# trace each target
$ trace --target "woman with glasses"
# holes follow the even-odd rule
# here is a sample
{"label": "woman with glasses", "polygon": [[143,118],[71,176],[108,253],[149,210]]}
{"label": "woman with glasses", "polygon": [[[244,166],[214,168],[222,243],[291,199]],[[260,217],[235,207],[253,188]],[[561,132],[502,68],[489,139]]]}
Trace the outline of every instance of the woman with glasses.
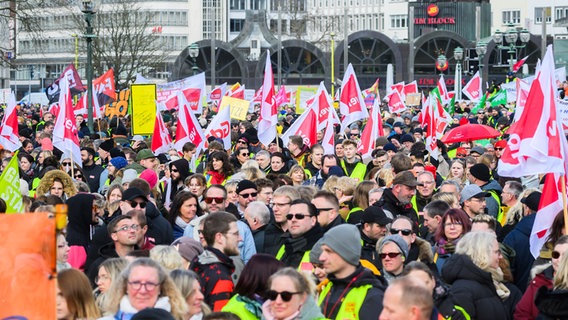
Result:
{"label": "woman with glasses", "polygon": [[234,174],[234,170],[225,151],[217,151],[210,155],[206,170],[206,174],[205,175],[208,187],[214,184],[224,185],[230,177]]}
{"label": "woman with glasses", "polygon": [[194,219],[203,215],[203,212],[196,195],[188,191],[182,191],[176,195],[173,201],[168,219],[173,229],[174,240],[180,237],[182,237],[186,228]]}
{"label": "woman with glasses", "polygon": [[455,252],[455,247],[459,241],[465,234],[471,230],[471,222],[468,215],[462,209],[449,209],[443,216],[440,224],[434,236],[435,243],[434,248],[434,260],[440,274],[445,261]]}
{"label": "woman with glasses", "polygon": [[314,299],[314,285],[310,280],[306,278],[307,276],[289,267],[278,271],[269,278],[267,286],[269,289],[266,293],[267,301],[262,305],[263,312],[262,319],[271,320],[300,319],[303,320],[321,319],[325,319]]}
{"label": "woman with glasses", "polygon": [[537,266],[533,268],[531,274],[536,274],[534,278],[532,279],[523,296],[517,305],[514,315],[514,319],[536,319],[539,313],[539,311],[535,304],[535,299],[537,292],[542,286],[552,290],[554,277],[559,268],[560,262],[562,258],[566,253],[568,249],[568,236],[565,235],[560,237],[556,242],[551,253],[551,263]]}
{"label": "woman with glasses", "polygon": [[222,311],[226,312],[230,312],[237,315],[243,320],[249,320],[260,319],[262,315],[262,305],[267,299],[267,283],[270,276],[284,267],[283,263],[272,256],[267,254],[254,254],[251,258],[242,271],[234,291],[235,294],[223,308]]}
{"label": "woman with glasses", "polygon": [[170,277],[158,263],[148,258],[138,258],[129,264],[127,267],[113,283],[110,289],[107,293],[107,298],[106,303],[103,309],[106,317],[102,318],[103,320],[124,319],[130,319],[133,315],[146,308],[156,308],[165,310],[171,313],[174,319],[185,319],[188,309],[186,302]]}

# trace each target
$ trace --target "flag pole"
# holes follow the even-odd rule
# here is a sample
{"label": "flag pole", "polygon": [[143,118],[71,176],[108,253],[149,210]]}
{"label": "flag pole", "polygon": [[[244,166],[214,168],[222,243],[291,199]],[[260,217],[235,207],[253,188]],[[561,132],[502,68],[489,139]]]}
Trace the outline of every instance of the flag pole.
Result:
{"label": "flag pole", "polygon": [[565,174],[560,177],[561,178],[562,192],[562,198],[563,208],[564,222],[566,233],[567,235],[568,233],[568,216],[567,199],[566,201],[567,196]]}

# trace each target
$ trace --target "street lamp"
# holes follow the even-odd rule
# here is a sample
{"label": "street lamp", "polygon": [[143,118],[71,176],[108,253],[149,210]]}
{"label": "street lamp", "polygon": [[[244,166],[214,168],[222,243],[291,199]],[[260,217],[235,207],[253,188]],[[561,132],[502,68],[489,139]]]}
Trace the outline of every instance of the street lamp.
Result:
{"label": "street lamp", "polygon": [[[509,71],[513,72],[514,58],[512,57],[517,56],[517,50],[525,48],[530,39],[530,32],[525,29],[519,29],[515,28],[513,24],[508,24],[507,27],[509,28],[506,32],[502,32],[498,30],[494,33],[493,38],[499,49],[508,49],[507,53],[509,54]],[[517,45],[519,38],[521,43],[522,44]],[[506,44],[505,46],[504,41]]]}
{"label": "street lamp", "polygon": [[92,83],[93,79],[92,54],[92,41],[96,36],[94,33],[92,23],[95,13],[95,4],[93,0],[82,0],[82,11],[87,25],[85,34],[83,36],[87,42],[87,63],[86,67],[87,85],[87,100],[88,122],[88,127],[90,132],[93,133],[94,132],[93,121],[93,89]]}
{"label": "street lamp", "polygon": [[455,89],[456,101],[460,101],[461,100],[462,92],[461,83],[462,85],[462,65],[461,63],[463,59],[464,51],[461,47],[456,47],[454,50],[453,55],[454,53],[454,58],[456,61],[456,70]]}
{"label": "street lamp", "polygon": [[[476,46],[476,52],[478,56],[479,64],[479,70],[480,78],[481,90],[483,90],[483,60],[487,50],[487,43],[483,42],[484,41],[479,41]],[[483,94],[483,93],[484,92],[480,93]]]}
{"label": "street lamp", "polygon": [[334,75],[334,61],[335,41],[335,33],[333,32],[330,33],[331,43],[331,90],[331,95],[333,100],[335,96],[334,88],[335,90]]}
{"label": "street lamp", "polygon": [[189,55],[192,59],[193,63],[192,69],[193,75],[196,75],[198,70],[198,68],[196,64],[196,59],[199,55],[199,46],[195,43],[191,43],[193,44],[189,45],[188,50]]}

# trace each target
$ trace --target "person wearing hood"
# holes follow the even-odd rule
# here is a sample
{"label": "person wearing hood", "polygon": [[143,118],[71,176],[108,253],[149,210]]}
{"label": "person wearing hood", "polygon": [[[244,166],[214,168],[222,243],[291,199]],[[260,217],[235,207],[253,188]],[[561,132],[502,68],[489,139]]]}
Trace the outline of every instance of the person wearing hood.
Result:
{"label": "person wearing hood", "polygon": [[163,202],[168,211],[177,193],[188,190],[184,183],[186,178],[190,176],[191,174],[188,161],[182,158],[178,160],[170,162],[169,166],[170,172],[170,182],[165,184],[164,189],[163,196]]}
{"label": "person wearing hood", "polygon": [[321,241],[321,253],[319,260],[328,276],[329,281],[323,288],[318,300],[319,305],[325,317],[329,319],[346,319],[377,320],[382,310],[382,304],[386,283],[382,277],[377,277],[369,270],[360,265],[361,250],[361,240],[357,227],[349,224],[342,224],[331,229],[325,233]]}
{"label": "person wearing hood", "polygon": [[36,195],[54,195],[59,197],[65,202],[68,198],[73,196],[78,193],[74,183],[70,176],[61,170],[50,170],[44,175],[39,184],[36,190]]}
{"label": "person wearing hood", "polygon": [[80,193],[68,199],[67,203],[68,209],[68,219],[66,239],[70,248],[68,261],[73,268],[83,270],[87,257],[87,250],[91,242],[92,237],[99,222],[98,218],[93,210],[93,202],[95,198],[92,194]]}
{"label": "person wearing hood", "polygon": [[502,188],[497,181],[491,178],[490,169],[485,164],[477,163],[470,168],[468,178],[470,184],[478,185],[482,190],[488,193],[486,197],[486,203],[487,213],[497,219],[497,221],[502,221],[502,212],[500,196],[502,191]]}

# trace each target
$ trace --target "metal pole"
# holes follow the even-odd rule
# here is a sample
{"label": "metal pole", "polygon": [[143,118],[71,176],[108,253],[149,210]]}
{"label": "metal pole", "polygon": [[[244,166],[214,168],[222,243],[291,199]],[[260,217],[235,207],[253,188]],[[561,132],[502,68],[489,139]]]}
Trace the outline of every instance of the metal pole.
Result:
{"label": "metal pole", "polygon": [[334,57],[335,46],[335,42],[334,40],[335,34],[333,31],[330,35],[331,39],[331,95],[332,99],[335,99],[335,79],[334,71],[335,64],[334,66],[334,61],[335,55]]}
{"label": "metal pole", "polygon": [[281,86],[282,80],[282,73],[281,69],[282,65],[282,30],[281,9],[282,11],[281,4],[281,0],[279,0],[278,3],[278,19],[277,24],[278,40],[277,61],[278,66],[277,73],[277,79],[278,89],[279,91]]}
{"label": "metal pole", "polygon": [[29,65],[29,80],[30,78],[28,85],[28,101],[31,105],[31,84],[33,77],[33,65]]}
{"label": "metal pole", "polygon": [[461,101],[462,93],[462,69],[461,60],[458,60],[457,63],[456,67],[457,71],[457,77],[456,90],[455,94],[457,96],[455,97],[456,101]]}
{"label": "metal pole", "polygon": [[542,15],[541,20],[542,18],[542,24],[541,43],[541,59],[544,59],[545,53],[546,53],[547,43],[546,39],[547,35],[547,30],[546,32],[547,26],[546,19],[548,15],[547,13],[548,7],[544,7],[543,9],[542,7]]}
{"label": "metal pole", "polygon": [[408,35],[409,43],[408,66],[408,81],[410,82],[414,80],[414,24],[414,6],[409,6],[409,12]]}
{"label": "metal pole", "polygon": [[87,83],[87,100],[88,122],[88,127],[90,132],[94,134],[93,117],[93,90],[92,82],[93,78],[92,61],[92,41],[94,37],[92,24],[93,12],[85,12],[85,19],[87,23],[87,27],[85,36],[87,43],[87,63],[86,67]]}
{"label": "metal pole", "polygon": [[214,21],[215,17],[214,11],[215,9],[215,5],[214,7],[210,9],[211,15],[210,23],[211,25],[211,58],[210,56],[211,64],[211,90],[214,90],[216,81],[215,77],[216,71],[216,58],[215,29],[215,25]]}
{"label": "metal pole", "polygon": [[343,65],[344,69],[343,70],[345,75],[345,72],[348,66],[348,13],[347,4],[346,4],[344,9],[344,37],[343,48],[344,54]]}

